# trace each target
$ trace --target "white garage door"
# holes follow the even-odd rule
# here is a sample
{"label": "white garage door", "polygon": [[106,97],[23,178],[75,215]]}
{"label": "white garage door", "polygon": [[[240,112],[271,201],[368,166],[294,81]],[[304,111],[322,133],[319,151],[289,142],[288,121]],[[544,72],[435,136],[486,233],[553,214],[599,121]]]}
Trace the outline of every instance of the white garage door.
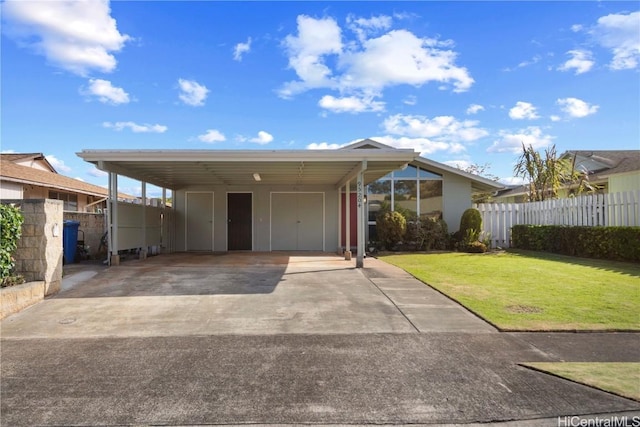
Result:
{"label": "white garage door", "polygon": [[311,250],[324,251],[324,193],[271,193],[271,250]]}

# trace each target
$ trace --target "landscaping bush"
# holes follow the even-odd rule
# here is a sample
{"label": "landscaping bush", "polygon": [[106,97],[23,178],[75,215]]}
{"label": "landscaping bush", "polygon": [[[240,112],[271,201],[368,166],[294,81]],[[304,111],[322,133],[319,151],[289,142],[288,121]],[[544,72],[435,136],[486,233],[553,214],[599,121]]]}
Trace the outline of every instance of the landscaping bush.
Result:
{"label": "landscaping bush", "polygon": [[391,212],[387,211],[379,214],[376,218],[376,229],[378,236],[378,238],[385,248],[389,250],[393,250],[401,240],[402,241],[406,231],[407,226],[405,217],[400,213],[395,211]]}
{"label": "landscaping bush", "polygon": [[449,240],[448,227],[445,221],[441,219],[436,219],[422,214],[419,218],[415,217],[411,218],[407,221],[407,229],[405,234],[404,241],[412,245],[414,250],[443,250],[448,248]]}
{"label": "landscaping bush", "polygon": [[482,230],[482,218],[479,210],[474,208],[468,208],[462,215],[460,223],[460,230],[453,235],[454,243],[454,248],[462,252],[475,253],[485,253],[488,249],[488,244],[480,241]]}
{"label": "landscaping bush", "polygon": [[597,227],[575,226],[557,226],[517,225],[512,227],[512,246],[515,248],[549,252],[582,257],[628,261],[640,261],[640,227]]}
{"label": "landscaping bush", "polygon": [[19,208],[12,205],[0,204],[0,285],[4,287],[19,283],[21,282],[20,278],[14,277],[13,272],[15,262],[13,254],[17,248],[18,242],[21,236],[22,229],[21,229],[24,218]]}
{"label": "landscaping bush", "polygon": [[481,214],[479,210],[474,208],[470,208],[465,210],[461,218],[460,223],[460,228],[459,230],[462,237],[466,236],[468,230],[475,230],[479,233],[482,229],[482,219]]}

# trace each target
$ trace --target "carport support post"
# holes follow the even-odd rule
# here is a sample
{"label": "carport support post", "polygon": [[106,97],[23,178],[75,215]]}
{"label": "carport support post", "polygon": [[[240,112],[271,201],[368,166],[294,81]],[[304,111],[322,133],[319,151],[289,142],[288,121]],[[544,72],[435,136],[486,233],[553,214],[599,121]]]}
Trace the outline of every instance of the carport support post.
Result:
{"label": "carport support post", "polygon": [[363,172],[366,168],[366,161],[363,161],[362,169],[357,176],[357,183],[356,187],[357,191],[357,249],[356,268],[363,268],[365,244],[364,243],[364,220],[364,195]]}
{"label": "carport support post", "polygon": [[345,250],[344,254],[347,261],[351,260],[352,256],[351,248],[350,235],[350,220],[351,216],[350,211],[350,180],[346,181],[345,202]]}
{"label": "carport support post", "polygon": [[118,253],[118,238],[117,240],[118,232],[118,185],[117,174],[109,171],[109,199],[110,203],[109,210],[110,214],[109,233],[109,265],[119,265],[120,261]]}
{"label": "carport support post", "polygon": [[146,224],[146,207],[147,203],[146,196],[146,182],[142,181],[141,184],[142,211],[142,236],[141,249],[139,255],[139,259],[143,260],[146,259],[148,246],[147,247]]}

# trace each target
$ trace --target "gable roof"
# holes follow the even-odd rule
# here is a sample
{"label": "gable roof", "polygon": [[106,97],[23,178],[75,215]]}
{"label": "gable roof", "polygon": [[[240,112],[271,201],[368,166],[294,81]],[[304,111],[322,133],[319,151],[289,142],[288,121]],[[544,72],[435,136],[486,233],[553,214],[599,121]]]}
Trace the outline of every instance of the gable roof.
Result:
{"label": "gable roof", "polygon": [[43,162],[53,173],[57,173],[56,169],[51,164],[46,158],[43,153],[0,153],[0,159],[7,160],[15,163],[26,160],[39,161]]}
{"label": "gable roof", "polygon": [[[12,161],[6,160],[3,156],[0,160],[0,179],[6,181],[38,186],[101,197],[108,197],[108,192],[107,188],[91,184],[59,174],[16,164]],[[127,195],[119,194],[119,197],[130,199],[134,199],[134,197]]]}
{"label": "gable roof", "polygon": [[[439,173],[448,173],[460,176],[470,180],[472,185],[472,189],[477,192],[492,192],[505,188],[503,184],[478,175],[473,174],[451,166],[421,156],[417,156],[411,164],[424,167]],[[396,150],[396,148],[390,146],[371,139],[365,139],[341,148],[341,150],[360,149],[365,149]]]}

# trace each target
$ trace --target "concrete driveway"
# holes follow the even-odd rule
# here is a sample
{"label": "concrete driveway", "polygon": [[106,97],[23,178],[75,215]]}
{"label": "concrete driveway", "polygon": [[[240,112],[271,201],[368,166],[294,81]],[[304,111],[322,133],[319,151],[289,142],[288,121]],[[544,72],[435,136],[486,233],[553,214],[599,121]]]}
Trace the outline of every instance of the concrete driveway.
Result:
{"label": "concrete driveway", "polygon": [[[391,277],[367,277],[367,273],[377,276],[386,276],[382,269],[362,271],[340,257],[325,254],[251,253],[235,253],[215,255],[178,253],[148,259],[144,262],[130,261],[113,268],[99,270],[96,275],[65,290],[30,309],[7,319],[2,326],[2,338],[59,338],[255,334],[264,335],[294,333],[317,334],[390,333],[412,333],[439,330],[443,331],[494,332],[493,328],[445,297],[425,286],[401,270],[394,270]],[[73,273],[63,280],[63,288],[68,288],[73,279]],[[368,263],[386,264],[370,259]]]}
{"label": "concrete driveway", "polygon": [[571,334],[571,346],[557,346],[568,337],[500,333],[477,317],[400,270],[375,259],[366,259],[364,271],[341,259],[327,254],[239,254],[221,255],[176,254],[140,261],[129,261],[118,267],[80,271],[65,277],[62,293],[1,322],[1,425],[201,425],[224,424],[440,424],[510,422],[514,425],[558,425],[558,417],[578,416],[586,419],[610,413],[620,416],[640,415],[640,403],[520,367],[521,362],[571,360],[587,348],[620,348],[600,360],[638,360],[637,334],[587,334],[587,341]]}

